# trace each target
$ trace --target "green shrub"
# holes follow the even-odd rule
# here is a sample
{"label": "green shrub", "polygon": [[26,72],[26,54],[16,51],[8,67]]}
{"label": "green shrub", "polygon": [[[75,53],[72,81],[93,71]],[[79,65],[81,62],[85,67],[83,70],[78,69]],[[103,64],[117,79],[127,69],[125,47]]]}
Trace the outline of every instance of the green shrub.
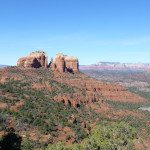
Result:
{"label": "green shrub", "polygon": [[[44,150],[105,150],[124,149],[129,150],[133,149],[133,140],[137,137],[137,133],[136,130],[127,124],[123,122],[118,123],[108,124],[107,122],[103,122],[103,124],[96,126],[92,131],[91,135],[87,138],[83,144],[75,144],[68,146],[67,146],[63,143],[60,142],[55,145],[53,145],[49,144],[48,147]],[[67,139],[70,138],[68,135]]]}

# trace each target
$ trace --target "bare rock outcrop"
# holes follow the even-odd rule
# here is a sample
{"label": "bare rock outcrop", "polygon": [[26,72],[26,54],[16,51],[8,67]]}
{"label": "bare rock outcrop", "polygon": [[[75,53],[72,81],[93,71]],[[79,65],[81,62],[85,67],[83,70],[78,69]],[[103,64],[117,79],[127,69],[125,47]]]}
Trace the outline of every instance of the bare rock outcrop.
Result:
{"label": "bare rock outcrop", "polygon": [[63,56],[64,55],[58,54],[57,54],[55,59],[55,63],[56,67],[61,73],[65,72],[65,60]]}
{"label": "bare rock outcrop", "polygon": [[78,58],[76,57],[68,56],[60,53],[58,54],[57,54],[55,59],[55,63],[54,64],[52,60],[51,64],[51,68],[56,69],[60,72],[62,73],[65,72],[72,72],[76,73],[79,72],[79,67],[77,66],[79,66],[78,62]]}
{"label": "bare rock outcrop", "polygon": [[46,52],[44,52],[41,50],[39,51],[37,51],[32,53],[25,57],[19,59],[17,63],[17,66],[23,66],[29,68],[36,68],[43,67],[47,68],[47,60],[48,58]]}
{"label": "bare rock outcrop", "polygon": [[78,58],[70,56],[65,55],[60,53],[56,55],[55,62],[53,62],[53,58],[51,58],[51,61],[48,67],[47,60],[48,58],[46,53],[41,50],[39,51],[37,51],[32,53],[25,57],[19,59],[17,63],[17,66],[23,66],[29,68],[34,68],[45,67],[45,68],[49,67],[56,72],[60,73],[67,72],[71,72],[75,73],[79,72]]}

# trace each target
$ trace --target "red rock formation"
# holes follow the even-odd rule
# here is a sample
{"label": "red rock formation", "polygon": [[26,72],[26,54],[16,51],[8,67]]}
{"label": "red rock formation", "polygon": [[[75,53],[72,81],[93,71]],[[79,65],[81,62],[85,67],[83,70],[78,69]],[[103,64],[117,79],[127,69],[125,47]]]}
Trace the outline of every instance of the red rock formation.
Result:
{"label": "red rock formation", "polygon": [[62,57],[62,55],[57,54],[55,59],[55,63],[56,67],[61,73],[65,72],[65,64],[64,57]]}
{"label": "red rock formation", "polygon": [[54,69],[55,71],[56,66],[54,62],[53,63],[53,58],[51,58],[50,65],[49,65],[53,71]]}
{"label": "red rock formation", "polygon": [[[71,93],[61,93],[61,94],[54,97],[53,100],[64,103],[65,104],[74,106],[75,108],[79,107],[82,103],[84,104],[98,102],[102,102],[106,100],[114,101],[131,102],[143,102],[146,100],[142,98],[135,94],[130,93],[127,89],[122,86],[112,83],[99,81],[88,77],[85,75],[81,73],[75,74],[77,75],[71,74],[66,74],[64,73],[65,71],[78,72],[78,59],[74,57],[61,54],[57,54],[56,56],[55,63],[54,63],[52,57],[51,60],[50,66],[54,72],[54,78],[57,82],[62,83],[68,84],[69,87],[76,87],[78,88],[74,88],[74,92],[70,94]],[[46,65],[45,60],[47,61],[47,56],[43,55],[44,52],[37,52],[35,53],[30,54],[30,57],[21,58],[18,62],[19,65],[23,65],[24,66],[29,67],[33,66],[38,67],[38,62],[40,66],[44,66]],[[50,91],[53,87],[49,88],[45,88]],[[41,86],[39,86],[40,88],[44,90],[44,87]],[[35,57],[36,54],[38,53],[39,57]],[[59,73],[61,72],[62,74]]]}
{"label": "red rock formation", "polygon": [[78,63],[78,59],[75,57],[65,55],[61,54],[57,54],[55,60],[55,65],[52,60],[51,62],[51,68],[56,68],[59,72],[63,73],[64,72],[72,72],[76,73],[79,72]]}
{"label": "red rock formation", "polygon": [[[51,61],[49,66],[50,66],[52,70],[57,71],[62,73],[65,72],[75,72],[73,73],[79,72],[78,63],[78,59],[75,57],[65,55],[61,54],[57,54],[55,59],[55,63],[53,62],[53,58],[51,58]],[[38,51],[34,52],[25,57],[19,59],[17,63],[17,66],[23,66],[29,68],[36,68],[43,67],[47,68],[47,54],[45,52],[41,51]]]}
{"label": "red rock formation", "polygon": [[65,59],[65,66],[67,69],[67,71],[78,72],[79,72],[78,65],[78,59],[75,57],[70,56],[66,56]]}
{"label": "red rock formation", "polygon": [[43,67],[47,68],[47,54],[45,52],[41,51],[38,51],[34,52],[25,57],[19,59],[17,63],[17,66],[23,66],[29,68],[36,68]]}
{"label": "red rock formation", "polygon": [[114,101],[129,102],[134,102],[138,103],[141,102],[145,102],[147,101],[143,98],[137,95],[130,92],[124,87],[114,83],[104,82],[93,79],[86,76],[82,74],[75,74],[80,78],[72,78],[73,75],[69,74],[65,75],[62,75],[66,77],[62,79],[57,78],[57,81],[61,83],[66,83],[74,87],[77,87],[85,91],[84,96],[82,92],[77,92],[72,95],[72,98],[68,97],[69,100],[72,99],[71,103],[74,107],[78,107],[82,103],[87,104],[85,103],[102,102],[106,100]]}

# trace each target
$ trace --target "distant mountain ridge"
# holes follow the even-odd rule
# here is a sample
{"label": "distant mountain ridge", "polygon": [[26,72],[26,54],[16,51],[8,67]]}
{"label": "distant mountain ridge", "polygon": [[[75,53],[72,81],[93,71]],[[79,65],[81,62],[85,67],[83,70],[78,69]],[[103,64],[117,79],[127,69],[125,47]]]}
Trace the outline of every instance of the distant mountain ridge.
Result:
{"label": "distant mountain ridge", "polygon": [[0,64],[0,68],[3,68],[8,66],[9,65],[4,65]]}
{"label": "distant mountain ridge", "polygon": [[81,71],[82,70],[99,70],[104,71],[102,70],[114,71],[112,70],[117,71],[150,71],[150,63],[128,63],[112,62],[98,62],[97,64],[87,65],[82,65],[79,67]]}

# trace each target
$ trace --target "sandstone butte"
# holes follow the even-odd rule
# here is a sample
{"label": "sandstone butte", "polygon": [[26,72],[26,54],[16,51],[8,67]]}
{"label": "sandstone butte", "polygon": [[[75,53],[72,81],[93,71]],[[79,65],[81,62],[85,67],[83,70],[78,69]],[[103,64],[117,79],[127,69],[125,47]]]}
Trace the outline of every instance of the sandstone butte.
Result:
{"label": "sandstone butte", "polygon": [[71,72],[75,73],[79,72],[78,58],[76,57],[68,56],[60,53],[56,55],[55,62],[53,62],[53,58],[51,58],[51,61],[49,65],[47,63],[48,58],[47,53],[42,51],[42,50],[38,51],[32,53],[25,57],[19,59],[17,63],[17,66],[23,66],[27,68],[38,68],[43,67],[47,68],[50,67],[53,69],[51,70],[56,70],[62,73],[65,72]]}
{"label": "sandstone butte", "polygon": [[33,68],[46,67],[47,69],[47,58],[48,58],[46,53],[41,50],[39,51],[37,51],[32,53],[25,57],[19,59],[17,63],[17,66],[22,66],[30,68],[30,67]]}

